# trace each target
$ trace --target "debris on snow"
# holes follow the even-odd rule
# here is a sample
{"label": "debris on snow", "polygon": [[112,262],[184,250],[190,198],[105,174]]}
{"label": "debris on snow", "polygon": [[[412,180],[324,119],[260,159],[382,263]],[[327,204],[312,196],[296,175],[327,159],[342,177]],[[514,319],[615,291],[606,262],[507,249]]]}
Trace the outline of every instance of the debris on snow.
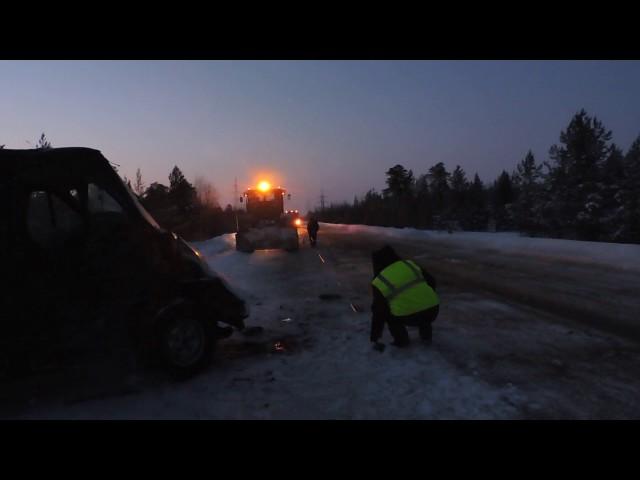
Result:
{"label": "debris on snow", "polygon": [[322,300],[329,301],[337,300],[342,299],[342,295],[333,293],[326,293],[318,295],[320,296],[317,297]]}

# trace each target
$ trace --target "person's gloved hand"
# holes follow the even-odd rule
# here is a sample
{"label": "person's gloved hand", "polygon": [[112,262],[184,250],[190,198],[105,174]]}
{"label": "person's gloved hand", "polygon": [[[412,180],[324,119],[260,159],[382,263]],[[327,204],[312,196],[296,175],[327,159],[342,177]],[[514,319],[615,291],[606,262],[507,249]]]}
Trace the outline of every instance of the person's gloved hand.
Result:
{"label": "person's gloved hand", "polygon": [[385,344],[376,341],[373,345],[373,349],[380,352],[381,354],[385,349]]}

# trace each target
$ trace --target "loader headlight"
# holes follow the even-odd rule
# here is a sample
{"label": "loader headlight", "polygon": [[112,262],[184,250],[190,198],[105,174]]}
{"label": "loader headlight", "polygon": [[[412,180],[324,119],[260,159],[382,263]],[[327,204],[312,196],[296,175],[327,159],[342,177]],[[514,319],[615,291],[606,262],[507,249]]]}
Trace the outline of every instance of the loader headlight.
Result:
{"label": "loader headlight", "polygon": [[302,222],[301,221],[299,218],[294,220],[294,224],[297,226],[300,226]]}

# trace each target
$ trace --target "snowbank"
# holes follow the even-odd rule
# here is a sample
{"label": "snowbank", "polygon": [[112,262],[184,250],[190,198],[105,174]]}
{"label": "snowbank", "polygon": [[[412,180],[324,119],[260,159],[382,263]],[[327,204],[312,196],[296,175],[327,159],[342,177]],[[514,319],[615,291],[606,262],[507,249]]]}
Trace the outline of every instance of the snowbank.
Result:
{"label": "snowbank", "polygon": [[366,233],[391,239],[422,240],[435,241],[476,250],[491,250],[503,253],[562,260],[583,263],[597,264],[627,270],[640,271],[640,245],[602,242],[593,242],[547,238],[533,238],[522,236],[516,232],[455,232],[450,234],[445,231],[421,230],[410,228],[398,228],[358,225],[322,224],[325,228],[347,233]]}
{"label": "snowbank", "polygon": [[190,244],[206,257],[222,253],[230,249],[235,249],[235,233],[225,234],[204,241],[194,242],[190,242]]}

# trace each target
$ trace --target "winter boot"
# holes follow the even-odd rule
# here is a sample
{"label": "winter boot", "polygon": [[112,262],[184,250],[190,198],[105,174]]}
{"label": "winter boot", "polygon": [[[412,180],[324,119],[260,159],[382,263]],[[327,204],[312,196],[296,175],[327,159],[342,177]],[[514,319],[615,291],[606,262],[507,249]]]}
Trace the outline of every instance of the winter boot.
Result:
{"label": "winter boot", "polygon": [[430,346],[432,343],[432,327],[431,323],[427,323],[429,324],[424,324],[420,325],[419,329],[420,337],[424,345]]}

